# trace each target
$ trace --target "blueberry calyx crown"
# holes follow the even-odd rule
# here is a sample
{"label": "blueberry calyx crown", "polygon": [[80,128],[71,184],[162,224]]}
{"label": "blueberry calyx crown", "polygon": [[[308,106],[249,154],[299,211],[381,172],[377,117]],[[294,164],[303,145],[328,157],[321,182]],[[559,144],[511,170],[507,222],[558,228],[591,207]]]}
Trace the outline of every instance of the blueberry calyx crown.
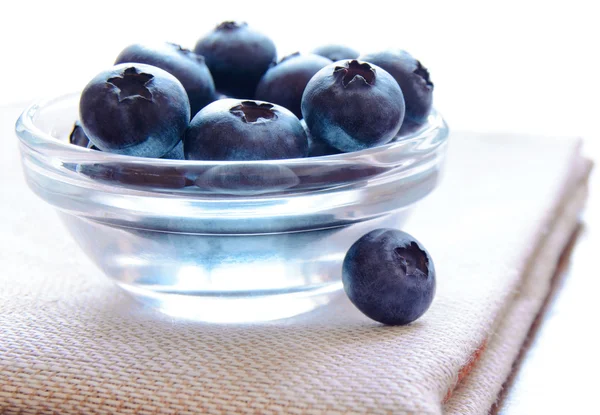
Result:
{"label": "blueberry calyx crown", "polygon": [[201,63],[204,63],[205,59],[202,55],[199,55],[188,49],[183,47],[180,45],[175,43],[169,42],[167,42],[175,51],[179,53],[184,55],[189,58],[194,59]]}
{"label": "blueberry calyx crown", "polygon": [[176,43],[170,42],[166,42],[179,52],[182,52],[187,53],[191,52],[189,49],[185,48],[180,45]]}
{"label": "blueberry calyx crown", "polygon": [[427,254],[418,246],[416,242],[412,242],[407,246],[403,246],[395,248],[394,251],[397,257],[399,264],[405,275],[410,276],[427,278],[428,274],[428,263]]}
{"label": "blueberry calyx crown", "polygon": [[281,63],[289,59],[300,56],[300,52],[295,52],[293,53],[285,56],[278,62]]}
{"label": "blueberry calyx crown", "polygon": [[334,69],[334,74],[339,73],[343,74],[342,79],[342,84],[345,88],[352,82],[359,80],[361,80],[368,85],[374,85],[376,77],[375,69],[369,64],[365,62],[360,62],[357,60],[351,60],[344,63],[344,66],[336,66]]}
{"label": "blueberry calyx crown", "polygon": [[247,26],[247,23],[245,22],[228,21],[224,21],[217,26],[216,30],[235,30]]}
{"label": "blueberry calyx crown", "polygon": [[417,68],[412,72],[414,73],[422,78],[425,82],[428,87],[433,87],[433,83],[430,79],[430,75],[428,70],[422,65],[420,61],[417,60]]}
{"label": "blueberry calyx crown", "polygon": [[152,94],[147,85],[154,77],[153,75],[138,71],[138,69],[134,67],[128,67],[122,72],[120,76],[109,78],[107,82],[119,89],[118,95],[119,103],[127,99],[140,98],[152,101]]}
{"label": "blueberry calyx crown", "polygon": [[244,101],[240,104],[235,106],[230,109],[230,113],[231,113],[241,118],[245,123],[253,123],[258,122],[261,120],[272,120],[277,118],[277,115],[273,109],[274,105],[267,103],[262,103],[260,104],[254,101]]}

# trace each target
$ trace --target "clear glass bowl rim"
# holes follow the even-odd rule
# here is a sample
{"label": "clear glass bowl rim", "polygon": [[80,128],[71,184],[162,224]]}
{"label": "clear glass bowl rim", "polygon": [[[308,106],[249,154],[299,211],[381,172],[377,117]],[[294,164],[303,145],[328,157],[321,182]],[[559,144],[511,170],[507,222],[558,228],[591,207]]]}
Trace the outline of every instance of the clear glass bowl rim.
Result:
{"label": "clear glass bowl rim", "polygon": [[[22,162],[29,186],[39,196],[62,211],[112,225],[143,229],[198,233],[241,233],[293,231],[324,228],[364,220],[410,206],[430,193],[438,182],[447,146],[449,130],[441,115],[434,111],[421,129],[388,144],[356,152],[328,156],[278,160],[217,162],[141,158],[91,150],[68,143],[63,137],[72,126],[72,118],[79,94],[70,94],[32,104],[20,116],[16,128],[20,142]],[[250,169],[250,177],[266,172],[273,181],[266,184],[250,182],[249,186],[239,189],[207,180],[219,178],[223,167],[242,174],[249,165],[257,170]],[[82,168],[99,168],[100,176],[91,175]],[[169,183],[163,187],[165,177]],[[108,171],[108,178],[101,175]]]}
{"label": "clear glass bowl rim", "polygon": [[17,120],[16,127],[17,132],[25,131],[30,134],[17,134],[24,144],[33,149],[38,146],[40,142],[62,152],[66,158],[76,158],[82,161],[90,161],[112,163],[128,162],[133,163],[142,163],[149,166],[202,166],[208,168],[218,166],[234,166],[263,165],[268,164],[289,166],[309,164],[313,162],[318,165],[322,160],[351,162],[360,161],[375,154],[388,151],[403,146],[420,142],[426,139],[433,130],[447,129],[447,125],[439,112],[433,109],[426,124],[420,128],[406,135],[398,137],[389,143],[371,148],[353,152],[322,156],[302,158],[263,160],[237,161],[174,160],[170,159],[151,158],[123,155],[89,149],[62,141],[35,125],[35,117],[39,111],[52,104],[79,96],[79,91],[44,100],[34,102],[25,109]]}

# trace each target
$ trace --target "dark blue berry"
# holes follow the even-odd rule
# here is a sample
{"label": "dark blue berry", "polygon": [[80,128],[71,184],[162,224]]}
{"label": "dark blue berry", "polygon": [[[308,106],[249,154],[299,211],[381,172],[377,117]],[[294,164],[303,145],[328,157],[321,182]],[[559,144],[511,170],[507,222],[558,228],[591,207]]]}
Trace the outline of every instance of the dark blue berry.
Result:
{"label": "dark blue berry", "polygon": [[321,46],[312,51],[312,53],[325,57],[335,62],[340,60],[357,59],[359,56],[359,52],[349,47],[341,45],[333,44]]}
{"label": "dark blue berry", "polygon": [[336,154],[340,154],[341,151],[329,145],[324,141],[315,139],[310,132],[308,128],[304,119],[300,121],[304,129],[308,139],[309,148],[308,153],[308,157],[314,157],[330,155]]}
{"label": "dark blue berry", "polygon": [[96,150],[100,150],[92,144],[89,140],[79,121],[75,121],[73,129],[69,136],[69,141],[70,143],[78,146]]}
{"label": "dark blue berry", "polygon": [[425,123],[432,107],[434,86],[430,79],[429,71],[417,60],[407,52],[402,50],[388,50],[381,52],[363,55],[359,59],[369,62],[382,68],[391,74],[393,78],[397,81],[403,91],[406,108],[405,120],[400,133],[409,132],[417,128]]}
{"label": "dark blue berry", "polygon": [[288,109],[295,114],[298,118],[302,118],[301,107],[301,101],[304,90],[311,78],[322,68],[332,63],[332,61],[324,57],[312,54],[302,54],[296,53],[286,57],[278,64],[267,71],[261,79],[257,87],[255,97],[259,100],[270,102],[280,105]]}
{"label": "dark blue berry", "polygon": [[179,160],[183,160],[185,159],[183,146],[183,141],[180,141],[174,148],[160,158],[166,159]]}
{"label": "dark blue berry", "polygon": [[272,40],[251,28],[245,23],[227,21],[220,24],[211,32],[197,42],[194,51],[204,57],[213,77],[217,90],[222,93],[232,97],[249,99],[253,97],[258,83],[265,72],[276,62],[276,47]]}
{"label": "dark blue berry", "polygon": [[117,58],[115,64],[126,63],[141,63],[156,66],[170,73],[179,80],[187,92],[190,103],[192,117],[205,106],[216,99],[215,87],[211,74],[202,57],[176,44],[170,43],[152,45],[134,44],[124,49]]}
{"label": "dark blue berry", "polygon": [[303,128],[298,118],[288,110],[278,105],[257,101],[230,99],[223,99],[214,102],[203,109],[194,117],[186,133],[184,143],[184,150],[186,159],[199,160],[257,160],[280,159],[306,157],[308,150],[308,141]]}
{"label": "dark blue berry", "polygon": [[404,117],[404,101],[402,92],[397,82],[384,70],[374,65],[356,60],[336,62],[322,69],[311,79],[306,88],[302,100],[302,113],[309,129],[315,139],[324,141],[333,147],[345,152],[360,150],[387,143],[397,135]]}
{"label": "dark blue berry", "polygon": [[393,229],[376,229],[366,234],[353,244],[344,259],[342,276],[344,288],[351,301],[359,310],[372,319],[388,325],[404,325],[412,322],[424,314],[431,304],[435,295],[436,283],[434,264],[429,254],[417,240],[407,233]]}
{"label": "dark blue berry", "polygon": [[90,81],[82,93],[79,106],[80,120],[85,131],[91,142],[101,150],[120,154],[145,157],[161,157],[172,149],[181,139],[189,123],[190,115],[189,101],[184,88],[174,76],[159,68],[150,65],[129,63],[117,65],[110,69],[102,72]]}

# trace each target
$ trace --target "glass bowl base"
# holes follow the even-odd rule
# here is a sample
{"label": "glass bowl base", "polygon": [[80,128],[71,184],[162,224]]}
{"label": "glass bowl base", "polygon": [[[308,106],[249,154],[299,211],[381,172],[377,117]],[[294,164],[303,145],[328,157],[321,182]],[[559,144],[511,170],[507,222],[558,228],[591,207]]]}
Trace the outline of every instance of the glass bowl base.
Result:
{"label": "glass bowl base", "polygon": [[411,209],[401,209],[381,217],[341,227],[302,232],[243,235],[215,235],[175,233],[116,227],[64,213],[59,216],[82,249],[105,274],[139,301],[174,317],[218,323],[248,323],[286,318],[310,311],[331,301],[342,287],[341,279],[342,263],[347,250],[359,237],[374,229],[384,227],[401,228]]}
{"label": "glass bowl base", "polygon": [[311,311],[327,304],[340,294],[343,287],[341,282],[334,282],[300,292],[289,292],[273,293],[240,297],[212,292],[207,295],[199,295],[195,293],[191,295],[173,294],[166,294],[126,284],[118,283],[120,287],[127,291],[135,299],[145,305],[154,308],[171,317],[211,323],[256,323],[288,318]]}

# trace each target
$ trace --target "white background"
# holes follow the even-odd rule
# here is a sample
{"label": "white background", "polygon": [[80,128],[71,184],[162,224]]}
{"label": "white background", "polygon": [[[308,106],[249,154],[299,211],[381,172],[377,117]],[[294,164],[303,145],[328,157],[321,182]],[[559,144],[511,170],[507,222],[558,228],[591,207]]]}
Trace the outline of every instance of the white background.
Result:
{"label": "white background", "polygon": [[199,1],[107,1],[97,2],[75,1],[5,1],[0,8],[0,47],[1,73],[0,105],[51,96],[80,89],[99,71],[111,65],[122,48],[135,41],[166,40],[193,47],[197,39],[223,20],[244,20],[272,37],[278,45],[280,57],[296,50],[308,50],[323,43],[341,42],[365,52],[392,46],[404,48],[421,60],[430,70],[435,86],[435,102],[453,128],[486,131],[515,131],[556,135],[573,134],[597,137],[600,87],[600,29],[593,1],[428,1],[420,0],[387,2],[367,0],[357,2],[347,1]]}

